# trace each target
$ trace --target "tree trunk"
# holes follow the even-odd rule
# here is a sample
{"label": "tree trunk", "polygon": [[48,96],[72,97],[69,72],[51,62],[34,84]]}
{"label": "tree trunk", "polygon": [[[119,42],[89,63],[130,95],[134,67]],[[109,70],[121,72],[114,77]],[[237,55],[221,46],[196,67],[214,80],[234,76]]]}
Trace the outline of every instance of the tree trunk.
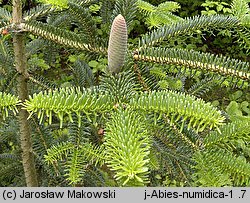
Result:
{"label": "tree trunk", "polygon": [[[28,77],[27,68],[27,60],[25,50],[25,36],[23,32],[18,32],[20,25],[22,21],[22,0],[13,0],[13,22],[16,26],[16,32],[13,38],[13,42],[15,57],[15,65],[16,69],[19,73],[17,87],[18,95],[21,101],[28,99],[28,90],[27,81]],[[37,178],[34,160],[33,152],[32,148],[31,133],[29,125],[27,120],[28,116],[28,112],[24,109],[20,109],[19,115],[20,138],[22,153],[22,161],[25,175],[26,183],[27,187],[34,187],[38,186]]]}

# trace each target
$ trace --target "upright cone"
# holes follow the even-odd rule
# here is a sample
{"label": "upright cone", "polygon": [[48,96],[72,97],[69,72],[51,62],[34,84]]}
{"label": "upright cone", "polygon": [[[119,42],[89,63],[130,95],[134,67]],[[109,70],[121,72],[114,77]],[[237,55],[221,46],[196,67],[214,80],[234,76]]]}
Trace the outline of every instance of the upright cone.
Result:
{"label": "upright cone", "polygon": [[128,38],[126,22],[124,18],[120,13],[114,20],[112,24],[109,40],[108,53],[108,69],[110,73],[118,73],[122,70],[121,69],[124,64],[126,54],[127,50],[127,42]]}

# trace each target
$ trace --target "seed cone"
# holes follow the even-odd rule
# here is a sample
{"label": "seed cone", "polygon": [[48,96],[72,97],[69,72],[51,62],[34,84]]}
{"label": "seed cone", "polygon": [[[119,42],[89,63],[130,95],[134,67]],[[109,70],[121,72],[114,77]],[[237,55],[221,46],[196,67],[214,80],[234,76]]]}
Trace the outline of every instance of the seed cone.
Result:
{"label": "seed cone", "polygon": [[112,24],[109,40],[108,51],[108,69],[110,73],[119,73],[124,63],[127,49],[127,41],[128,37],[127,32],[127,27],[126,22],[124,18],[120,13],[114,20]]}

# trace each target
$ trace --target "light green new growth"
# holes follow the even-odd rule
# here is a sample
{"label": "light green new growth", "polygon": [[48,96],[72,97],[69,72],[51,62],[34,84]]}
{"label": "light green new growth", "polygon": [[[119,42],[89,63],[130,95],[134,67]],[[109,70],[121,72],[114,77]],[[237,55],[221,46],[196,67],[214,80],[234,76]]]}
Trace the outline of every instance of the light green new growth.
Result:
{"label": "light green new growth", "polygon": [[63,8],[67,8],[68,6],[68,0],[38,0],[41,2],[46,4],[50,4],[56,7]]}
{"label": "light green new growth", "polygon": [[221,127],[220,128],[221,133],[216,132],[218,131],[213,131],[206,136],[204,140],[204,145],[206,148],[213,147],[216,145],[220,145],[220,147],[223,142],[227,142],[229,140],[233,140],[236,136],[239,140],[239,138],[247,139],[249,140],[250,139],[250,135],[249,131],[250,127],[250,121],[240,121],[238,120],[228,124]]}
{"label": "light green new growth", "polygon": [[156,112],[161,114],[165,114],[169,117],[171,121],[171,126],[175,122],[182,121],[182,125],[180,131],[182,130],[186,121],[188,129],[193,128],[198,132],[203,131],[207,126],[211,129],[216,127],[219,132],[219,126],[222,125],[225,119],[218,110],[208,103],[200,99],[198,99],[193,96],[186,95],[182,93],[179,93],[171,91],[163,91],[159,92],[155,91],[151,91],[153,92],[139,94],[130,100],[130,104],[132,108],[137,109],[143,110],[147,112]]}
{"label": "light green new growth", "polygon": [[81,126],[81,114],[85,113],[87,117],[90,114],[98,112],[103,113],[107,110],[112,109],[112,102],[109,96],[104,94],[106,92],[100,92],[95,89],[86,89],[82,91],[78,88],[63,88],[63,89],[51,91],[43,92],[38,93],[40,94],[35,94],[31,97],[24,103],[24,106],[30,114],[30,118],[33,113],[37,113],[38,119],[42,122],[45,114],[48,119],[50,125],[52,122],[52,113],[55,113],[58,117],[60,121],[60,127],[62,127],[63,121],[65,116],[69,116],[69,120],[73,123],[72,114],[75,113],[78,118],[78,125]]}
{"label": "light green new growth", "polygon": [[5,120],[9,115],[9,111],[12,111],[15,116],[18,111],[17,106],[20,102],[18,98],[19,97],[17,97],[13,95],[8,94],[0,92],[0,112],[1,117]]}
{"label": "light green new growth", "polygon": [[111,170],[115,172],[115,177],[118,182],[123,186],[141,186],[145,185],[148,181],[149,166],[149,152],[150,146],[148,132],[147,132],[145,124],[143,124],[143,118],[136,113],[130,110],[126,109],[127,110],[119,110],[113,114],[110,120],[107,125],[105,137],[105,144],[106,151],[105,151],[107,160],[106,162],[111,169]]}
{"label": "light green new growth", "polygon": [[171,13],[177,11],[180,7],[180,6],[177,2],[169,1],[164,2],[158,5],[157,7],[150,4],[150,3],[140,0],[137,1],[137,6],[141,12],[145,15],[146,19],[146,24],[150,27],[148,28],[160,27],[161,25],[165,25],[170,23],[182,20],[183,19]]}
{"label": "light green new growth", "polygon": [[232,11],[233,15],[239,18],[244,25],[248,25],[249,27],[250,21],[250,11],[248,3],[250,1],[244,0],[233,0],[231,4]]}

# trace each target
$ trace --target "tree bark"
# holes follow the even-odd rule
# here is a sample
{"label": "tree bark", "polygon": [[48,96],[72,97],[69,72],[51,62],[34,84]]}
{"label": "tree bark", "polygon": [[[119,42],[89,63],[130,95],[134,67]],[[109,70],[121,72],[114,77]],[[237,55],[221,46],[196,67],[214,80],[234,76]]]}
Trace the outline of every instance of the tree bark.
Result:
{"label": "tree bark", "polygon": [[[19,99],[24,102],[28,97],[28,87],[27,82],[28,78],[27,65],[27,60],[25,50],[25,35],[19,28],[22,21],[22,0],[13,0],[13,22],[16,28],[16,32],[13,37],[13,42],[15,58],[15,67],[19,74],[18,79],[17,88]],[[20,109],[19,114],[20,139],[22,153],[22,161],[25,175],[26,183],[27,187],[37,187],[38,185],[37,177],[36,172],[32,147],[31,132],[28,121],[27,120],[28,116],[28,112],[24,109]]]}

